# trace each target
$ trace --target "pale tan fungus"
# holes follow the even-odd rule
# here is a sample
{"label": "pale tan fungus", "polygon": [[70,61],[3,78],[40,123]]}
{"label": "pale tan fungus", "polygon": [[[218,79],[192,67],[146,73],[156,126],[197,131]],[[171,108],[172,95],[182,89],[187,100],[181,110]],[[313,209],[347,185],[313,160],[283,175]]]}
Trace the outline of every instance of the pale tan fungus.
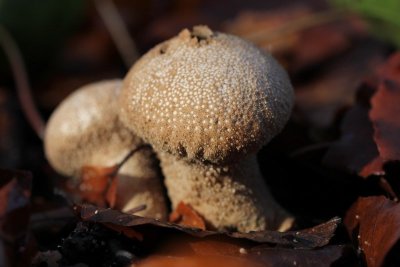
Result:
{"label": "pale tan fungus", "polygon": [[[46,128],[44,143],[46,156],[52,166],[60,173],[67,176],[78,177],[83,166],[93,166],[106,167],[113,166],[121,162],[130,151],[143,144],[142,140],[125,127],[118,118],[118,103],[117,99],[120,93],[122,84],[121,80],[110,80],[90,84],[78,89],[64,100],[56,109],[51,116]],[[137,214],[158,218],[166,218],[167,209],[162,191],[161,181],[156,159],[152,151],[140,150],[131,157],[122,167],[118,174],[119,184],[124,187],[124,193],[117,204],[124,210],[128,210],[140,205],[145,204],[148,208]]]}
{"label": "pale tan fungus", "polygon": [[[212,218],[212,225],[218,229],[238,229],[244,231],[248,231],[252,229],[274,229],[284,231],[288,229],[293,224],[293,219],[281,208],[277,204],[271,195],[262,178],[255,154],[243,160],[238,163],[221,167],[209,165],[195,164],[189,163],[181,160],[177,160],[174,156],[164,152],[160,152],[159,156],[161,160],[162,169],[166,178],[165,182],[174,207],[178,205],[180,201],[184,201],[194,207],[199,214],[209,220]],[[266,222],[265,217],[270,218],[270,220]],[[261,209],[265,213],[260,214]],[[254,179],[247,179],[252,176]],[[264,206],[269,208],[264,210]]]}
{"label": "pale tan fungus", "polygon": [[[185,29],[179,35],[156,46],[143,56],[131,69],[125,79],[120,99],[122,121],[158,151],[164,151],[174,156],[177,161],[167,160],[168,156],[161,156],[162,167],[165,174],[169,195],[174,206],[181,201],[187,202],[206,218],[209,223],[220,229],[231,227],[244,231],[282,228],[280,224],[292,219],[271,197],[258,169],[241,175],[234,173],[256,152],[282,130],[290,115],[294,99],[293,89],[286,73],[272,56],[262,51],[249,42],[234,36],[212,31],[207,26],[197,26],[191,31]],[[210,177],[203,172],[209,168],[228,168],[233,170],[225,174],[212,175],[215,179],[225,181],[220,185],[211,183],[209,187],[202,185]],[[214,192],[216,187],[221,186],[219,193],[224,194],[224,199],[216,197],[203,201],[206,194]],[[228,209],[235,213],[228,216],[224,211],[229,203],[236,203],[239,207]],[[181,173],[187,173],[185,180]],[[195,187],[203,188],[201,193]],[[225,215],[217,215],[217,210]],[[236,190],[242,186],[244,190]],[[248,213],[242,209],[249,209]],[[263,198],[269,199],[266,203]]]}

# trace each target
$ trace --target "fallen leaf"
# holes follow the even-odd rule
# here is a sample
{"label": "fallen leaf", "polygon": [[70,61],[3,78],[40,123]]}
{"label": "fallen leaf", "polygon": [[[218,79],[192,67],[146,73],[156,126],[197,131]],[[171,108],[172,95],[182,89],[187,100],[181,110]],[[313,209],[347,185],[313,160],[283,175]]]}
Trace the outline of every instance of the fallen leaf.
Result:
{"label": "fallen leaf", "polygon": [[371,100],[372,107],[369,114],[374,128],[374,139],[378,148],[380,156],[386,161],[396,161],[400,160],[400,116],[399,118],[400,110],[400,53],[399,53],[392,56],[381,70],[381,80],[377,89]]}
{"label": "fallen leaf", "polygon": [[190,205],[186,205],[185,203],[181,202],[180,202],[174,211],[170,214],[169,221],[178,224],[191,227],[200,228],[198,229],[206,230],[205,222],[204,221],[200,216]]}
{"label": "fallen leaf", "polygon": [[391,248],[400,240],[400,204],[392,201],[383,196],[374,196],[372,197],[362,197],[357,200],[347,212],[344,222],[346,227],[354,242],[365,256],[365,259],[368,267],[376,267],[384,265],[386,255],[390,252]]}
{"label": "fallen leaf", "polygon": [[[363,177],[367,177],[371,175],[378,175],[383,174],[383,163],[379,156],[377,148],[373,139],[373,128],[368,116],[369,108],[369,99],[371,96],[371,88],[365,85],[360,88],[358,93],[363,99],[359,97],[356,104],[352,108],[348,110],[343,119],[341,126],[341,138],[333,144],[329,149],[323,159],[323,163],[327,166],[348,171],[352,173],[356,173]],[[364,98],[368,99],[366,102]]]}
{"label": "fallen leaf", "polygon": [[142,234],[144,239],[148,236],[154,236],[157,230],[159,234],[174,233],[182,233],[201,238],[215,236],[227,237],[251,241],[258,243],[268,243],[288,247],[309,249],[323,246],[327,244],[332,237],[340,220],[339,218],[334,218],[325,223],[319,225],[312,228],[298,231],[279,232],[275,231],[261,231],[245,233],[233,232],[234,233],[212,231],[170,223],[146,217],[142,217],[131,214],[127,214],[113,209],[105,209],[89,205],[75,206],[76,211],[83,221],[87,221],[101,223],[107,226],[112,225],[113,229],[120,229],[120,233],[124,227],[128,227]]}
{"label": "fallen leaf", "polygon": [[261,264],[253,262],[249,260],[235,257],[221,256],[210,256],[205,258],[198,256],[166,256],[156,255],[143,260],[131,266],[146,267],[201,267],[205,266],[210,267],[218,267],[222,266],[237,267],[261,267],[266,266]]}
{"label": "fallen leaf", "polygon": [[[345,266],[355,266],[356,258],[354,249],[352,247],[340,245],[334,245],[316,249],[294,249],[275,247],[260,245],[251,247],[241,246],[240,243],[232,243],[228,241],[204,240],[198,240],[190,242],[181,241],[180,246],[190,246],[193,252],[186,252],[184,256],[174,252],[166,253],[157,253],[139,262],[139,266],[257,266],[270,267],[303,266],[317,266],[326,267],[331,266],[340,259],[346,259],[348,264]],[[173,246],[174,239],[162,245],[166,247]]]}
{"label": "fallen leaf", "polygon": [[355,105],[348,111],[344,117],[341,128],[341,137],[328,151],[323,160],[326,165],[350,171],[363,177],[367,177],[371,175],[385,176],[385,164],[390,161],[396,161],[400,160],[400,142],[398,138],[400,134],[400,120],[398,116],[400,112],[400,107],[398,104],[400,101],[400,52],[390,57],[386,63],[378,67],[374,75],[365,80],[364,84],[358,89],[358,98]]}
{"label": "fallen leaf", "polygon": [[76,181],[71,179],[67,185],[67,191],[76,197],[81,201],[91,203],[101,207],[105,207],[114,206],[116,199],[116,189],[117,185],[116,172],[116,166],[109,167],[89,166],[82,166],[80,178]]}

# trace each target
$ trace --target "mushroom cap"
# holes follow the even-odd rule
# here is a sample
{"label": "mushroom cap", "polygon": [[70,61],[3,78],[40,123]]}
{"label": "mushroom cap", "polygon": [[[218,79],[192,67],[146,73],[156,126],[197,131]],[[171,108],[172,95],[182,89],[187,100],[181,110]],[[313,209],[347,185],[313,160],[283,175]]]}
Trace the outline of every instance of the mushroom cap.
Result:
{"label": "mushroom cap", "polygon": [[121,123],[118,117],[118,97],[120,93],[122,84],[121,80],[111,80],[93,83],[80,88],[66,98],[56,109],[51,116],[46,127],[44,143],[46,156],[52,166],[59,172],[68,176],[79,176],[82,166],[86,165],[103,166],[112,166],[120,162],[131,150],[142,143],[141,139],[135,135]]}
{"label": "mushroom cap", "polygon": [[157,150],[166,151],[182,158],[189,160],[222,164],[236,161],[248,154],[256,152],[273,137],[282,130],[290,115],[294,99],[293,89],[286,72],[271,55],[261,50],[254,45],[238,37],[218,32],[214,32],[205,26],[197,26],[191,31],[184,29],[179,35],[156,46],[149,51],[133,66],[124,80],[120,101],[122,121]]}

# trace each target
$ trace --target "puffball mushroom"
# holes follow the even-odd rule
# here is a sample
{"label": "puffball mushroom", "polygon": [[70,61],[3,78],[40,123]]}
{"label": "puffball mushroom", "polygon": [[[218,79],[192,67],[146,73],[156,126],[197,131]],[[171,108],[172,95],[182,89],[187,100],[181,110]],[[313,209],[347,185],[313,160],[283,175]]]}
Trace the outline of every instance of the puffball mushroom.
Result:
{"label": "puffball mushroom", "polygon": [[246,41],[238,37],[210,30],[207,26],[197,26],[191,31],[184,29],[179,35],[156,46],[148,52],[133,66],[124,80],[120,99],[121,119],[128,127],[153,146],[159,154],[169,196],[174,207],[181,201],[189,204],[217,229],[236,229],[243,232],[268,229],[287,230],[291,225],[294,219],[274,201],[260,172],[256,158],[256,152],[282,130],[289,118],[294,100],[294,94],[288,75],[272,56]]}
{"label": "puffball mushroom", "polygon": [[[44,142],[46,157],[55,170],[64,175],[78,177],[83,166],[89,165],[103,167],[113,166],[120,163],[130,151],[143,144],[143,141],[122,124],[118,116],[118,103],[117,99],[120,93],[122,84],[121,80],[110,80],[90,84],[77,90],[65,99],[56,109],[51,116],[46,128]],[[146,209],[138,213],[139,215],[152,217],[161,219],[166,218],[167,210],[162,190],[159,170],[153,150],[143,149],[138,151],[128,159],[118,172],[119,200],[122,210],[127,211],[145,203]]]}

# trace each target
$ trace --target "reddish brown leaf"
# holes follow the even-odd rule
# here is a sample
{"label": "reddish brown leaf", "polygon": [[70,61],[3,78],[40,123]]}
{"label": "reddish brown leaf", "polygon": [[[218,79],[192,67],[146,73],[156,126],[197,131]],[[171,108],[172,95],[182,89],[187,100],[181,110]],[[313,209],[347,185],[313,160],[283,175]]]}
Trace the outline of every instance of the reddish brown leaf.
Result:
{"label": "reddish brown leaf", "polygon": [[36,247],[31,235],[28,234],[28,229],[30,214],[30,204],[31,186],[32,178],[30,173],[22,171],[8,170],[1,169],[0,172],[0,255],[4,255],[0,259],[0,266],[27,266],[35,251]]}
{"label": "reddish brown leaf", "polygon": [[219,267],[223,266],[238,267],[261,267],[266,266],[251,261],[249,260],[236,257],[220,256],[198,257],[200,256],[179,256],[181,257],[173,256],[167,256],[155,255],[143,260],[133,266],[144,267],[201,267],[205,266],[210,267]]}
{"label": "reddish brown leaf", "polygon": [[374,95],[371,100],[372,107],[370,113],[370,117],[374,127],[374,139],[377,145],[381,157],[386,161],[396,161],[400,160],[400,110],[400,53],[393,56],[383,68],[385,72],[381,74],[383,79],[380,83],[377,91]]}
{"label": "reddish brown leaf", "polygon": [[[190,247],[194,250],[191,252],[186,252],[184,257],[177,252],[156,254],[140,262],[138,266],[235,266],[252,266],[275,267],[298,266],[317,266],[326,267],[330,266],[339,259],[343,257],[349,258],[354,261],[355,257],[354,250],[348,247],[342,246],[328,246],[323,248],[308,250],[271,247],[262,245],[253,247],[240,246],[240,243],[232,243],[227,241],[203,240],[198,240],[195,242],[189,242]],[[173,245],[174,240],[164,244],[165,247]],[[187,242],[181,241],[180,247],[188,246]],[[348,263],[354,263],[350,259]],[[350,264],[345,266],[354,266]]]}
{"label": "reddish brown leaf", "polygon": [[345,220],[345,224],[348,231],[353,238],[353,240],[359,247],[365,255],[365,257],[368,267],[382,266],[389,251],[400,238],[400,204],[392,201],[382,196],[366,197],[359,198],[347,212]]}
{"label": "reddish brown leaf", "polygon": [[83,166],[81,170],[81,175],[77,188],[75,185],[74,187],[70,186],[69,189],[73,194],[77,194],[83,202],[88,202],[96,205],[101,207],[112,206],[115,204],[116,184],[116,178],[115,174],[116,170],[116,166],[109,167],[89,166]]}
{"label": "reddish brown leaf", "polygon": [[118,187],[118,181],[119,183],[118,175],[116,178],[112,178],[111,183],[109,186],[108,190],[106,192],[106,200],[108,204],[109,207],[114,208],[116,205],[117,201]]}
{"label": "reddish brown leaf", "polygon": [[188,243],[190,247],[195,254],[207,256],[211,255],[216,256],[240,256],[249,250],[249,245],[244,242],[232,242],[232,240],[209,240],[199,239]]}
{"label": "reddish brown leaf", "polygon": [[185,226],[193,227],[203,229],[201,230],[206,230],[205,222],[204,221],[200,216],[190,205],[186,205],[185,203],[181,202],[180,202],[174,211],[170,214],[169,221],[175,223]]}
{"label": "reddish brown leaf", "polygon": [[371,175],[385,175],[384,166],[385,162],[390,161],[400,160],[400,142],[398,137],[400,134],[400,120],[398,116],[400,109],[399,102],[400,104],[400,53],[394,55],[383,65],[377,69],[375,76],[373,76],[360,87],[358,93],[358,99],[356,105],[347,112],[343,120],[341,128],[342,132],[341,138],[328,151],[323,160],[326,165],[333,167],[343,169],[357,173],[363,177],[367,177]]}
{"label": "reddish brown leaf", "polygon": [[202,256],[228,256],[248,259],[263,266],[329,266],[344,255],[352,252],[350,248],[343,246],[328,246],[323,248],[311,250],[304,250],[300,249],[296,250],[284,248],[277,248],[261,245],[253,247],[249,247],[248,244],[233,243],[225,241],[205,240],[198,240],[195,242],[190,242],[190,246],[193,250],[195,254]]}
{"label": "reddish brown leaf", "polygon": [[107,226],[112,224],[114,230],[119,228],[121,233],[124,227],[129,227],[143,234],[144,239],[148,236],[153,236],[157,233],[160,235],[170,233],[184,233],[194,237],[208,237],[215,236],[228,237],[236,239],[240,239],[260,243],[268,243],[288,247],[309,249],[323,246],[327,244],[333,235],[340,220],[339,218],[335,218],[325,223],[312,228],[298,231],[281,232],[273,231],[262,231],[246,233],[232,233],[211,231],[160,221],[155,219],[128,214],[112,209],[104,209],[89,205],[77,206],[76,209],[82,220],[101,223]]}

